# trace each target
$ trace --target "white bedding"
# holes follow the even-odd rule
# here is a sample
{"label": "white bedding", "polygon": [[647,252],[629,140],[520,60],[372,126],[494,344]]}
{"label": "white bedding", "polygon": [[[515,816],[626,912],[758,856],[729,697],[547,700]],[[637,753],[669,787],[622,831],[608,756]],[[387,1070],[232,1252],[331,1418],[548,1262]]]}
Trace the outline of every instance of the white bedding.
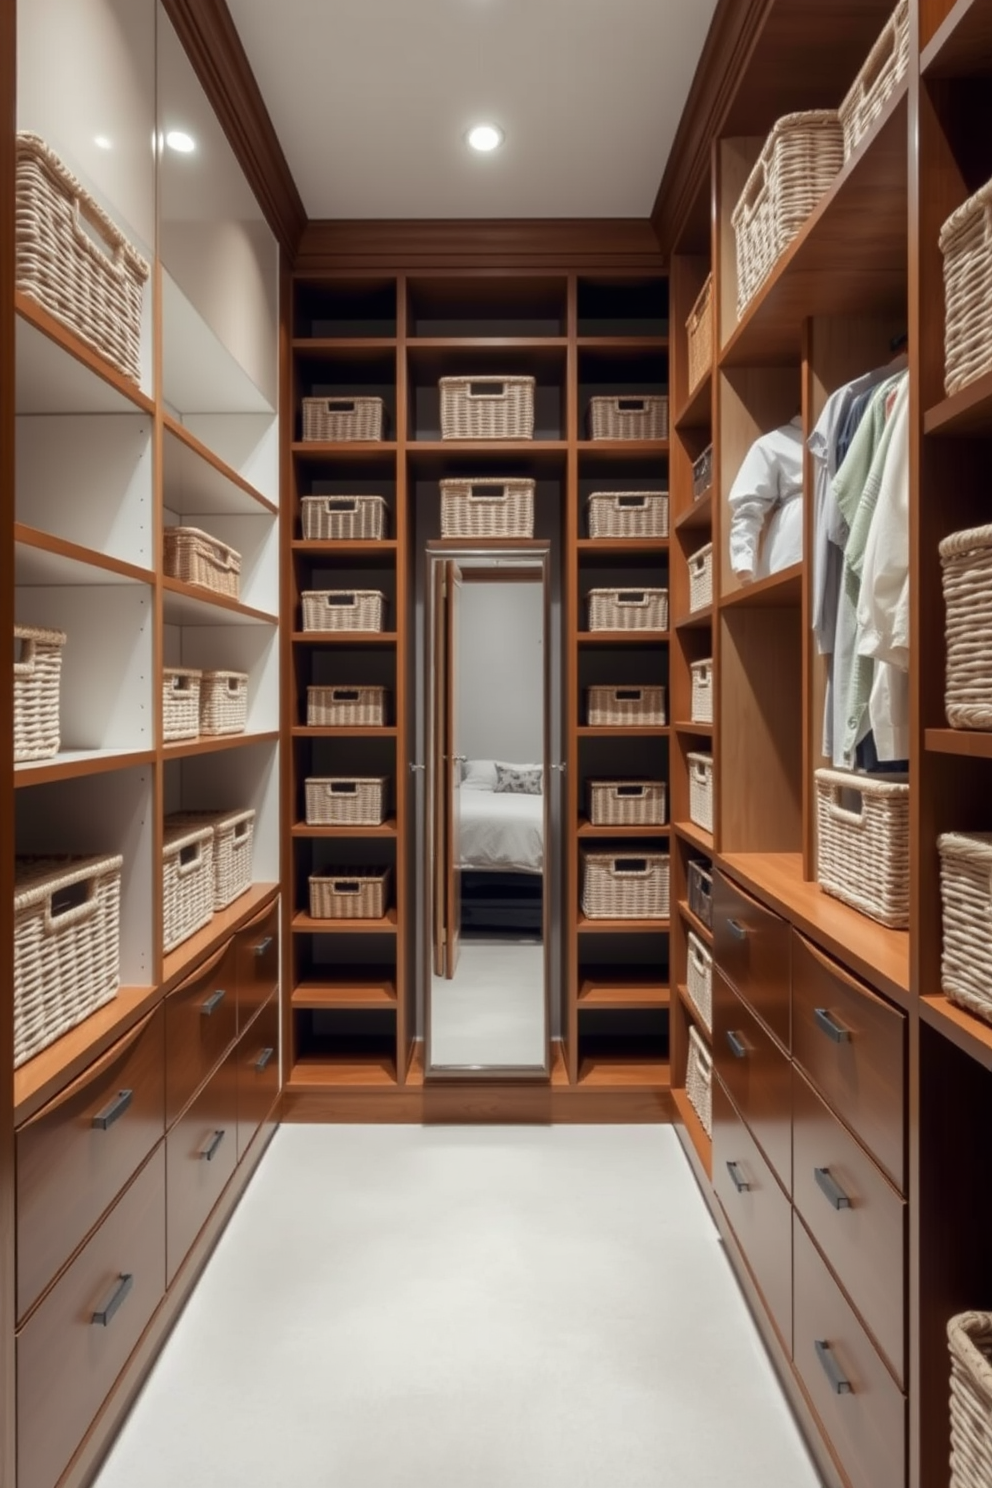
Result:
{"label": "white bedding", "polygon": [[496,792],[465,785],[459,789],[460,824],[459,839],[461,869],[475,871],[496,871],[541,874],[543,869],[544,796]]}

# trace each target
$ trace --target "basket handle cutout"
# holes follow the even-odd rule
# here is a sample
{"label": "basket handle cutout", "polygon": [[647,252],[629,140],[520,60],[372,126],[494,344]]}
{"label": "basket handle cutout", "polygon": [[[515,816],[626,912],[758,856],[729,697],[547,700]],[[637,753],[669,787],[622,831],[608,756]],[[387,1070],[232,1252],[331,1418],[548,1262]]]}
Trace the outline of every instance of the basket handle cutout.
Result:
{"label": "basket handle cutout", "polygon": [[355,513],[358,509],[358,502],[356,498],[339,497],[335,498],[327,498],[325,505],[325,510],[329,513]]}
{"label": "basket handle cutout", "polygon": [[690,943],[688,947],[688,954],[689,960],[694,967],[701,975],[705,975],[706,969],[706,964],[701,952],[694,944]]}
{"label": "basket handle cutout", "polygon": [[474,383],[469,382],[468,397],[473,398],[504,399],[508,396],[509,390],[506,384]]}
{"label": "basket handle cutout", "polygon": [[616,593],[616,603],[620,605],[646,606],[648,602],[648,597],[645,591],[619,590]]}
{"label": "basket handle cutout", "polygon": [[123,271],[120,239],[109,230],[108,226],[100,217],[77,198],[74,205],[73,230],[79,241],[106,261],[107,266],[120,275]]}
{"label": "basket handle cutout", "polygon": [[616,875],[639,876],[646,876],[649,870],[647,860],[643,858],[615,858],[613,865],[613,871]]}
{"label": "basket handle cutout", "polygon": [[221,545],[218,540],[213,540],[211,545],[216,562],[219,567],[227,570],[231,570],[236,566],[235,559],[235,555],[225,545]]}
{"label": "basket handle cutout", "polygon": [[355,608],[358,604],[358,595],[354,592],[350,592],[335,596],[325,596],[324,602],[326,608]]}
{"label": "basket handle cutout", "polygon": [[361,886],[358,881],[350,880],[345,880],[341,881],[334,881],[332,885],[333,891],[338,894],[359,894],[361,890]]}
{"label": "basket handle cutout", "polygon": [[359,691],[356,689],[334,689],[332,692],[332,701],[337,702],[355,702],[359,701]]}
{"label": "basket handle cutout", "polygon": [[67,929],[91,917],[98,908],[96,878],[92,878],[57,889],[53,892],[46,907],[45,920],[46,930],[55,932]]}
{"label": "basket handle cutout", "polygon": [[765,166],[764,159],[758,159],[740,202],[740,207],[747,212],[752,212],[756,206],[758,198],[764,190],[766,185]]}
{"label": "basket handle cutout", "polygon": [[36,641],[32,638],[19,638],[14,636],[14,676],[28,677],[33,674],[36,662]]}
{"label": "basket handle cutout", "polygon": [[616,787],[616,795],[619,797],[640,798],[644,796],[646,792],[646,786],[630,784]]}
{"label": "basket handle cutout", "polygon": [[326,403],[326,411],[329,413],[335,412],[346,413],[353,413],[356,409],[356,405],[354,400],[340,399],[328,399]]}
{"label": "basket handle cutout", "polygon": [[896,50],[898,30],[891,16],[885,31],[879,38],[873,53],[867,60],[860,78],[860,99],[863,100],[877,82],[884,69],[890,62]]}
{"label": "basket handle cutout", "polygon": [[353,782],[331,782],[329,788],[329,793],[333,795],[356,795],[358,790],[357,784]]}
{"label": "basket handle cutout", "polygon": [[171,690],[175,692],[191,692],[193,689],[194,679],[188,676],[173,676],[170,680]]}
{"label": "basket handle cutout", "polygon": [[616,499],[616,508],[621,509],[642,510],[646,509],[649,499],[645,496],[640,497],[632,495],[618,495]]}
{"label": "basket handle cutout", "polygon": [[227,684],[228,692],[233,695],[235,695],[239,692],[241,685],[240,679],[232,677],[228,679]]}
{"label": "basket handle cutout", "polygon": [[[865,818],[865,799],[863,793],[855,787],[832,785],[830,789],[831,795],[827,810],[834,820],[852,826],[863,826]],[[857,801],[857,805],[844,805],[844,797]]]}
{"label": "basket handle cutout", "polygon": [[647,409],[647,404],[646,399],[642,399],[619,398],[616,405],[619,412],[644,413]]}
{"label": "basket handle cutout", "polygon": [[614,694],[614,699],[618,702],[625,701],[640,702],[643,698],[643,689],[617,689]]}
{"label": "basket handle cutout", "polygon": [[249,824],[247,821],[241,821],[235,825],[234,835],[236,839],[243,839],[247,837]]}
{"label": "basket handle cutout", "polygon": [[184,877],[196,870],[200,863],[202,854],[202,843],[193,843],[180,849],[177,871],[180,877]]}
{"label": "basket handle cutout", "polygon": [[469,490],[469,499],[484,501],[504,501],[508,499],[508,493],[506,487],[501,485],[472,485]]}

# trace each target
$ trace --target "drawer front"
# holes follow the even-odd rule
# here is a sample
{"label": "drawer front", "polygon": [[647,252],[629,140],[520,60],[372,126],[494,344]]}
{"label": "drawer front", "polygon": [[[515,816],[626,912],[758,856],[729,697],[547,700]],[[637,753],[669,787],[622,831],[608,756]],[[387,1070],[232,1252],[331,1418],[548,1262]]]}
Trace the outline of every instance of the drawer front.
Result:
{"label": "drawer front", "polygon": [[830,1111],[799,1071],[794,1069],[794,1204],[900,1382],[904,1383],[905,1202],[860,1145]]}
{"label": "drawer front", "polygon": [[271,1111],[279,1090],[279,999],[274,995],[239,1042],[237,1053],[237,1155],[239,1162],[262,1122]]}
{"label": "drawer front", "polygon": [[166,1137],[168,1199],[167,1222],[167,1279],[170,1286],[179,1268],[234,1171],[237,1159],[236,1046]]}
{"label": "drawer front", "polygon": [[30,1319],[17,1340],[18,1488],[52,1488],[79,1444],[165,1293],[165,1157],[162,1143]]}
{"label": "drawer front", "polygon": [[237,933],[235,938],[237,967],[238,1011],[238,1031],[243,1031],[276,990],[279,983],[279,900],[275,901]]}
{"label": "drawer front", "polygon": [[733,1106],[718,1076],[713,1079],[713,1162],[714,1188],[787,1350],[791,1352],[792,1322],[792,1207]]}
{"label": "drawer front", "polygon": [[794,1057],[827,1102],[869,1149],[899,1190],[905,1192],[904,1104],[905,1016],[853,978],[794,931],[793,940]]}
{"label": "drawer front", "polygon": [[716,963],[735,990],[759,1015],[787,1050],[791,1049],[789,934],[790,928],[787,922],[758,903],[718,870],[714,876],[714,938]]}
{"label": "drawer front", "polygon": [[17,1316],[22,1317],[104,1213],[161,1138],[164,1130],[164,1012],[159,1006],[17,1132]]}
{"label": "drawer front", "polygon": [[792,1110],[791,1063],[763,1026],[731,988],[720,973],[714,969],[713,985],[714,1007],[714,1060],[716,1070],[744,1119],[787,1192],[791,1192],[792,1170]]}
{"label": "drawer front", "polygon": [[794,1362],[822,1424],[854,1488],[898,1488],[906,1482],[906,1400],[816,1250],[797,1215],[794,1222],[795,1285]]}
{"label": "drawer front", "polygon": [[166,998],[166,1123],[170,1126],[194,1093],[218,1064],[237,1035],[237,994],[235,946],[233,938]]}

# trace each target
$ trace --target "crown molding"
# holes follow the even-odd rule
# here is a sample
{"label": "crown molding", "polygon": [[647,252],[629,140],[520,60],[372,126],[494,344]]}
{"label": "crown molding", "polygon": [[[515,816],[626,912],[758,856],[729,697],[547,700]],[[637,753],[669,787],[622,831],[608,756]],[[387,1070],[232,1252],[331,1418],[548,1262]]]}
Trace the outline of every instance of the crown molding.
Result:
{"label": "crown molding", "polygon": [[314,220],[307,225],[293,266],[298,274],[362,268],[400,269],[551,269],[600,267],[609,264],[658,271],[663,265],[652,226],[647,219],[546,219],[464,220]]}

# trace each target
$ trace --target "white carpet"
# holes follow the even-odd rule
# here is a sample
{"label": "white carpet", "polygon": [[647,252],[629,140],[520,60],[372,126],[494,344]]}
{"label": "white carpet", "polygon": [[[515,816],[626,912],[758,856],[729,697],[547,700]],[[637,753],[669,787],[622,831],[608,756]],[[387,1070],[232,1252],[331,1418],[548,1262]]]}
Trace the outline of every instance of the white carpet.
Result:
{"label": "white carpet", "polygon": [[673,1132],[667,1127],[497,1128],[291,1127],[281,1129],[97,1481],[103,1488],[820,1488]]}
{"label": "white carpet", "polygon": [[431,977],[431,1067],[500,1066],[544,1066],[547,1055],[545,980],[545,952],[542,943],[468,937],[462,939],[454,979]]}

